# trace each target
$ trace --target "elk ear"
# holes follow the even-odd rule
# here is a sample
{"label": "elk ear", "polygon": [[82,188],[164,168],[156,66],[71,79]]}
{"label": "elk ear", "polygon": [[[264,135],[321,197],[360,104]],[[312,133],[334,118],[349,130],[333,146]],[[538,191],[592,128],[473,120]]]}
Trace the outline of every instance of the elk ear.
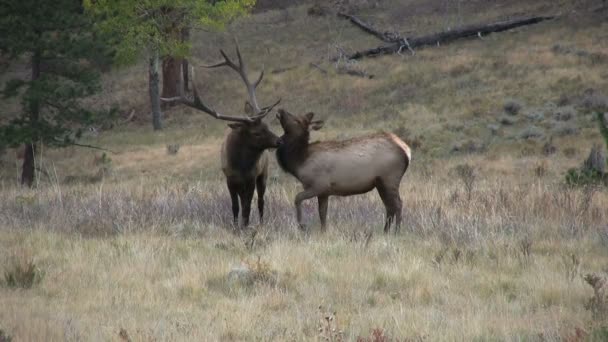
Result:
{"label": "elk ear", "polygon": [[309,112],[305,114],[304,117],[308,122],[309,123],[311,123],[313,118],[315,114],[313,112]]}
{"label": "elk ear", "polygon": [[245,124],[238,122],[234,122],[236,123],[229,123],[228,126],[232,129],[238,129],[243,127],[244,125]]}
{"label": "elk ear", "polygon": [[318,130],[322,128],[324,124],[324,121],[322,120],[314,120],[316,121],[312,121],[310,125],[310,129],[314,130]]}
{"label": "elk ear", "polygon": [[255,114],[252,105],[248,102],[250,101],[245,101],[244,110],[245,114],[248,114],[246,115],[251,116]]}

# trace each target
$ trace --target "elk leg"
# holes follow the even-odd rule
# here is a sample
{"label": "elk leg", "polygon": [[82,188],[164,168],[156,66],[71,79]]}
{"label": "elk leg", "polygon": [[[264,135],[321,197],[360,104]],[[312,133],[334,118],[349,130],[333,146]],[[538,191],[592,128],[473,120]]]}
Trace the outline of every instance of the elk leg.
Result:
{"label": "elk leg", "polygon": [[266,187],[266,181],[265,177],[262,175],[256,179],[256,183],[258,202],[259,219],[261,224],[263,224],[264,208],[264,198]]}
{"label": "elk leg", "polygon": [[305,227],[302,223],[301,203],[305,200],[314,197],[318,195],[318,192],[312,189],[307,189],[297,194],[295,198],[295,204],[297,221],[301,229],[304,229]]}
{"label": "elk leg", "polygon": [[249,223],[251,204],[253,196],[255,185],[253,182],[248,182],[241,191],[240,195],[242,211],[242,227],[248,227]]}
{"label": "elk leg", "polygon": [[328,203],[328,196],[324,195],[326,196],[319,196],[317,197],[318,201],[318,208],[322,231],[326,231],[326,222]]}
{"label": "elk leg", "polygon": [[232,205],[233,219],[233,223],[235,227],[238,227],[239,204],[238,191],[238,186],[237,186],[229,181],[227,181],[227,184],[231,199]]}
{"label": "elk leg", "polygon": [[390,191],[388,191],[385,185],[379,180],[377,183],[376,188],[386,209],[386,215],[384,228],[384,232],[387,233],[390,229],[393,219],[396,214],[394,208],[395,206]]}
{"label": "elk leg", "polygon": [[[402,201],[400,197],[398,186],[396,189],[388,191],[389,201],[390,201],[389,205],[392,217],[395,218],[395,232],[399,232],[402,216],[401,217],[402,207]],[[384,229],[387,234],[390,228],[390,224],[388,229]]]}
{"label": "elk leg", "polygon": [[400,231],[400,229],[402,218],[402,209],[403,205],[398,191],[397,190],[396,197],[395,209],[396,211],[396,220],[395,231],[396,233]]}

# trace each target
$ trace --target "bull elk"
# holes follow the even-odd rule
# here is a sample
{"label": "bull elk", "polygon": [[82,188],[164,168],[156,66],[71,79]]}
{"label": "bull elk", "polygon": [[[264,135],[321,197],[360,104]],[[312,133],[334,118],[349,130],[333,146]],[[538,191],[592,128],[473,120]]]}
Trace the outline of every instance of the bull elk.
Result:
{"label": "bull elk", "polygon": [[282,169],[296,177],[303,185],[304,190],[296,195],[295,200],[296,215],[298,223],[302,229],[301,202],[317,196],[319,213],[322,229],[325,230],[329,196],[347,196],[365,193],[376,188],[386,209],[386,219],[383,232],[388,232],[393,221],[398,231],[401,221],[402,203],[399,192],[400,182],[411,161],[411,151],[407,144],[392,133],[383,132],[342,141],[330,141],[309,143],[310,131],[322,128],[323,120],[313,120],[314,114],[293,115],[280,108],[276,114],[284,131],[281,142],[276,152],[278,162]]}
{"label": "bull elk", "polygon": [[237,65],[232,61],[223,50],[219,50],[223,61],[213,65],[203,66],[207,68],[215,68],[226,66],[237,72],[247,88],[249,100],[245,102],[245,116],[235,116],[223,115],[205,104],[199,96],[193,77],[192,81],[193,99],[187,98],[184,93],[183,80],[179,87],[181,95],[175,98],[163,99],[163,101],[176,101],[206,113],[217,119],[231,121],[228,125],[230,129],[225,136],[221,149],[221,165],[227,184],[231,199],[234,224],[238,227],[239,205],[239,198],[242,211],[242,225],[246,227],[249,223],[251,204],[254,192],[257,187],[259,217],[262,224],[264,213],[264,197],[268,175],[268,155],[265,149],[278,147],[279,139],[262,120],[280,101],[279,100],[270,106],[261,108],[256,97],[256,89],[262,80],[265,72],[262,71],[255,82],[251,83],[248,78],[246,66],[239,49],[236,43]]}

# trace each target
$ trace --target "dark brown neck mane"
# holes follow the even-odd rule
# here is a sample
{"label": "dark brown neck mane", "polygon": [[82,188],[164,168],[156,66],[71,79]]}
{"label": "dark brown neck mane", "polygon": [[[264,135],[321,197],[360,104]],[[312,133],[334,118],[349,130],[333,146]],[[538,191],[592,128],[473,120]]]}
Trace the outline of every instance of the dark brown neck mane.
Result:
{"label": "dark brown neck mane", "polygon": [[236,132],[232,132],[230,138],[227,142],[227,158],[229,166],[233,169],[243,173],[249,173],[256,168],[255,166],[264,151],[263,149],[257,149],[249,145],[242,135]]}
{"label": "dark brown neck mane", "polygon": [[291,174],[297,178],[296,172],[299,167],[308,157],[309,134],[307,131],[305,135],[298,137],[285,134],[281,139],[283,140],[283,144],[278,147],[276,151],[277,160],[281,168],[285,171]]}

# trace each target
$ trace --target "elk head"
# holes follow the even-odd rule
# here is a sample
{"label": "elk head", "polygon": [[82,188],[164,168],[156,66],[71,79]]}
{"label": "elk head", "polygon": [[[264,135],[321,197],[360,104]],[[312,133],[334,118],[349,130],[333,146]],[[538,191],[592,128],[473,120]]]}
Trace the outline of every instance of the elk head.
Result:
{"label": "elk head", "polygon": [[284,135],[281,137],[281,141],[300,141],[304,143],[308,142],[311,130],[318,130],[323,127],[324,121],[322,120],[313,120],[314,116],[314,113],[310,112],[303,115],[296,115],[289,113],[283,109],[279,109],[277,113],[277,117],[284,131]]}
{"label": "elk head", "polygon": [[[229,123],[228,126],[232,129],[233,133],[242,138],[242,141],[247,141],[250,147],[257,150],[263,150],[269,148],[275,148],[279,146],[280,140],[278,136],[273,133],[263,121],[261,118],[248,122],[237,122]],[[245,113],[251,117],[255,113],[252,105],[247,101],[245,104]]]}

